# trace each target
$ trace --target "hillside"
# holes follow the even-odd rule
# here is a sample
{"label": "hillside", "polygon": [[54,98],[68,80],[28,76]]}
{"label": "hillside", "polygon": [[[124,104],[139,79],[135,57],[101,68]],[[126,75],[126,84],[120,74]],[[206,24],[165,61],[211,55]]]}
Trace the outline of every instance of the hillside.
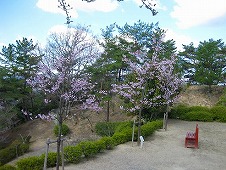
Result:
{"label": "hillside", "polygon": [[193,85],[194,86],[190,86],[182,91],[179,97],[178,102],[179,103],[185,104],[189,106],[205,106],[209,107],[213,106],[218,102],[219,98],[223,93],[225,86],[213,86],[212,88],[212,92],[213,93],[209,94],[207,86]]}
{"label": "hillside", "polygon": [[[24,137],[31,134],[31,144],[30,151],[36,151],[45,149],[45,143],[48,137],[53,140],[57,138],[53,134],[54,122],[50,122],[42,120],[38,120],[30,121],[13,129],[5,135],[8,141],[10,141],[16,138]],[[91,112],[87,112],[82,114],[78,117],[73,119],[67,120],[66,123],[70,128],[71,132],[67,139],[68,144],[76,143],[84,139],[91,139],[98,138],[93,131],[96,122],[105,121],[106,117],[105,112],[95,113]],[[181,93],[179,98],[178,103],[182,103],[186,104],[190,106],[198,105],[203,106],[213,106],[217,102],[219,98],[222,94],[224,87],[214,87],[211,96],[207,91],[207,87],[203,86],[191,86],[185,90]],[[134,117],[129,117],[124,114],[121,114],[119,108],[119,101],[116,101],[112,106],[110,117],[110,121],[119,121],[130,120]]]}

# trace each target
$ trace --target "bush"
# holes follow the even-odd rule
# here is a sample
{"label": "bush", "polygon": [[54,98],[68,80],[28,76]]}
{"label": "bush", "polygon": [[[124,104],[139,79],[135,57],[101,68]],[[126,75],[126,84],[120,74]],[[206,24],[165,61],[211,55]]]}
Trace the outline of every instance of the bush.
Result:
{"label": "bush", "polygon": [[213,119],[216,121],[222,122],[226,122],[226,107],[222,106],[215,106],[210,109],[210,110],[213,115]]}
{"label": "bush", "polygon": [[[115,148],[113,147],[117,145],[128,141],[131,140],[132,134],[131,122],[122,122],[120,123],[113,123],[111,124],[112,128],[114,125],[114,131],[116,131],[112,137],[106,136],[105,136],[100,139],[96,141],[85,141],[81,142],[75,146],[66,146],[64,149],[65,159],[70,163],[76,163],[80,162],[81,159],[85,157],[91,157],[105,149],[109,150]],[[157,129],[161,127],[162,127],[162,121],[153,121],[141,127],[143,132],[144,130],[146,136],[151,134]],[[135,132],[136,138],[137,134],[137,128],[136,126]],[[107,123],[104,123],[105,125],[109,123]]]}
{"label": "bush", "polygon": [[181,119],[191,121],[200,121],[209,122],[213,121],[213,116],[210,112],[202,111],[193,111],[189,112],[185,114],[181,117]]}
{"label": "bush", "polygon": [[142,126],[141,127],[141,135],[144,137],[146,137],[154,133],[155,131],[156,130],[162,127],[163,123],[162,121],[159,120],[150,122],[147,123]]}
{"label": "bush", "polygon": [[72,163],[79,163],[82,157],[82,148],[80,146],[76,145],[77,146],[68,146],[64,147],[64,155],[67,162]]}
{"label": "bush", "polygon": [[190,107],[189,108],[189,112],[198,112],[199,111],[210,112],[210,109],[208,107],[202,106],[192,106]]}
{"label": "bush", "polygon": [[121,123],[119,122],[98,122],[95,127],[95,130],[98,135],[103,136],[112,136],[115,132],[116,127]]}
{"label": "bush", "polygon": [[43,159],[40,158],[42,157],[36,156],[31,156],[33,157],[29,157],[21,159],[20,160],[16,162],[16,164],[18,168],[18,170],[41,170],[43,169],[43,165],[44,163]]}
{"label": "bush", "polygon": [[103,140],[97,140],[95,141],[94,142],[95,146],[96,144],[97,150],[98,153],[104,150],[105,148],[105,144]]}
{"label": "bush", "polygon": [[[55,167],[56,166],[57,158],[57,153],[55,152],[50,152],[48,153],[47,162],[47,167]],[[45,155],[46,154],[42,154],[40,157],[40,158],[43,162],[44,165]],[[60,160],[60,165],[61,163],[61,159]],[[59,157],[61,158],[61,156]]]}
{"label": "bush", "polygon": [[28,151],[29,149],[29,144],[27,143],[22,143],[18,140],[15,140],[11,145],[6,148],[5,148],[1,150],[0,151],[0,165],[3,165],[7,163],[12,160],[18,156],[22,155]]}
{"label": "bush", "polygon": [[132,122],[126,122],[123,124],[119,125],[119,126],[116,130],[115,134],[111,137],[114,139],[116,145],[124,143],[130,141],[132,137]]}
{"label": "bush", "polygon": [[80,142],[78,145],[78,147],[81,147],[83,155],[86,157],[90,157],[96,154],[97,152],[98,154],[98,148],[93,141],[82,141],[84,142]]}
{"label": "bush", "polygon": [[[62,135],[65,136],[69,133],[70,129],[69,128],[66,124],[62,124]],[[56,136],[58,136],[59,130],[59,125],[55,125],[54,130],[55,137]]]}
{"label": "bush", "polygon": [[169,117],[175,119],[182,117],[180,116],[182,115],[188,112],[189,112],[189,107],[185,105],[181,105],[183,104],[179,105],[178,105],[172,108],[170,112]]}
{"label": "bush", "polygon": [[128,129],[132,128],[133,124],[133,122],[129,121],[125,121],[127,122],[121,122],[117,125],[115,129],[115,133],[125,131],[123,130]]}
{"label": "bush", "polygon": [[118,145],[124,143],[130,140],[131,138],[131,136],[132,132],[129,136],[129,140],[128,139],[128,135],[126,133],[120,132],[116,132],[112,137],[112,138],[114,141],[115,145]]}
{"label": "bush", "polygon": [[8,164],[2,166],[1,165],[0,170],[16,170],[16,167],[15,167],[11,165],[6,165]]}
{"label": "bush", "polygon": [[102,138],[98,140],[101,142],[103,142],[104,146],[104,149],[110,150],[113,149],[116,144],[115,143],[114,139],[110,137],[105,136],[107,137],[102,137]]}

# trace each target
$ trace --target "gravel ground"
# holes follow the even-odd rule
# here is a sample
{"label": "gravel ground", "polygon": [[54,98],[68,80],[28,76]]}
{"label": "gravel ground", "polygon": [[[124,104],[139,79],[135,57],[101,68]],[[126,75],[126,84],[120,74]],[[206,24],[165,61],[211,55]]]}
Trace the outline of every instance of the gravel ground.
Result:
{"label": "gravel ground", "polygon": [[[176,120],[169,120],[168,129],[167,131],[160,130],[145,140],[143,147],[142,149],[134,143],[134,145],[130,142],[118,146],[113,150],[98,154],[96,157],[80,163],[66,166],[64,170],[166,170],[192,170],[190,169],[199,170],[226,170],[226,123],[208,122],[191,122]],[[199,123],[199,149],[187,148],[184,147],[184,140],[186,132],[195,130],[196,123]]]}

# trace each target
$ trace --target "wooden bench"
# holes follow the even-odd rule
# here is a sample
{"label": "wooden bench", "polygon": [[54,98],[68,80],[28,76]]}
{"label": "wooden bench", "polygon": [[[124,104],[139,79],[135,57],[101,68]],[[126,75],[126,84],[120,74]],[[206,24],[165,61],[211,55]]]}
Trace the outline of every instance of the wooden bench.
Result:
{"label": "wooden bench", "polygon": [[191,148],[198,148],[198,137],[199,129],[198,124],[196,124],[196,128],[195,132],[188,132],[186,133],[185,142],[185,147],[188,148],[188,147]]}

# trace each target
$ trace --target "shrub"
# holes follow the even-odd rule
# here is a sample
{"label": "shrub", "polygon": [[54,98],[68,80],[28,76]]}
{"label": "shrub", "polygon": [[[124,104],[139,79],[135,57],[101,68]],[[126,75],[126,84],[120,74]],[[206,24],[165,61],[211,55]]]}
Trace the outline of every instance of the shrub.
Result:
{"label": "shrub", "polygon": [[105,145],[105,144],[103,140],[98,140],[94,141],[95,146],[96,144],[97,150],[98,153],[104,150],[105,148],[106,150]]}
{"label": "shrub", "polygon": [[64,155],[67,162],[72,163],[79,163],[82,157],[82,148],[80,146],[76,145],[77,146],[68,146],[64,147]]}
{"label": "shrub", "polygon": [[8,162],[12,160],[18,156],[22,155],[29,150],[29,144],[27,143],[22,143],[18,140],[15,140],[11,145],[6,148],[2,149],[1,151],[0,149],[0,165],[3,165]]}
{"label": "shrub", "polygon": [[99,138],[99,141],[104,143],[104,148],[108,150],[113,149],[116,144],[115,143],[114,139],[113,139],[110,137],[106,137],[108,136],[104,137],[103,136],[100,140]]}
{"label": "shrub", "polygon": [[16,167],[15,167],[11,165],[6,165],[8,164],[2,166],[1,165],[0,170],[16,170]]}
{"label": "shrub", "polygon": [[118,126],[115,133],[112,137],[114,140],[116,144],[116,145],[124,143],[131,140],[132,136],[132,122],[124,122],[124,123]]}
{"label": "shrub", "polygon": [[[126,142],[130,140],[128,140],[128,135],[126,133],[120,132],[116,132],[112,137],[112,138],[114,141],[115,145],[118,145]],[[130,135],[130,138],[131,140],[131,136],[132,132]]]}
{"label": "shrub", "polygon": [[209,122],[213,121],[213,116],[210,112],[200,111],[193,111],[189,112],[185,114],[181,117],[181,119],[191,121],[202,121],[207,122],[205,121]]}
{"label": "shrub", "polygon": [[[70,130],[68,126],[66,124],[62,124],[62,135],[64,136],[68,134]],[[59,130],[59,125],[56,125],[54,128],[54,133],[57,137],[58,136]]]}
{"label": "shrub", "polygon": [[189,107],[189,112],[194,112],[192,111],[196,112],[201,111],[207,112],[210,112],[210,109],[208,107],[202,106],[193,106]]}
{"label": "shrub", "polygon": [[141,127],[141,135],[144,137],[146,137],[154,133],[155,131],[156,130],[162,127],[162,121],[158,120],[156,121],[149,122],[145,124],[142,126]]}
{"label": "shrub", "polygon": [[42,157],[36,156],[31,156],[33,157],[29,157],[21,159],[18,161],[16,163],[18,170],[42,170],[43,168],[44,161],[40,158]]}
{"label": "shrub", "polygon": [[98,154],[98,148],[95,144],[94,142],[90,141],[84,141],[82,142],[81,142],[78,144],[78,148],[79,146],[82,150],[83,155],[86,157],[90,157],[96,154],[97,152]]}
{"label": "shrub", "polygon": [[[56,165],[57,157],[57,153],[55,152],[50,152],[48,153],[47,162],[47,167],[55,167]],[[45,158],[45,154],[42,154],[40,157],[40,158],[43,162],[44,163]],[[61,160],[60,158],[60,162],[61,164]]]}
{"label": "shrub", "polygon": [[132,128],[133,124],[133,122],[129,121],[125,121],[127,122],[122,122],[117,125],[115,129],[115,133],[125,131],[123,130],[128,129]]}
{"label": "shrub", "polygon": [[222,106],[215,106],[210,109],[210,110],[213,115],[213,119],[216,121],[222,122],[226,122],[226,107]]}
{"label": "shrub", "polygon": [[95,127],[95,130],[98,135],[103,136],[112,136],[115,132],[116,127],[121,123],[119,122],[98,122]]}
{"label": "shrub", "polygon": [[180,116],[188,112],[189,112],[189,107],[185,105],[179,104],[181,105],[174,106],[171,110],[169,116],[171,118],[172,118],[176,119],[182,117]]}

